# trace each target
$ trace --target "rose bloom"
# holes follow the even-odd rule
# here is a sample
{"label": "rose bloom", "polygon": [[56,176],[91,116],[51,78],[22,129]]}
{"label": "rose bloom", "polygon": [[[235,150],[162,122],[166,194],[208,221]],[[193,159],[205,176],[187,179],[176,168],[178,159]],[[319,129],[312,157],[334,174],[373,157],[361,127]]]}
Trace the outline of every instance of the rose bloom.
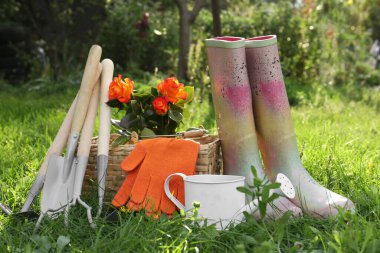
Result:
{"label": "rose bloom", "polygon": [[132,93],[134,86],[134,82],[128,78],[125,78],[123,82],[121,79],[122,75],[118,75],[118,77],[115,77],[113,81],[111,83],[109,87],[109,94],[108,96],[109,100],[116,99],[123,103],[128,103],[131,98]]}
{"label": "rose bloom", "polygon": [[163,95],[168,102],[175,103],[180,99],[185,100],[187,96],[187,94],[184,89],[184,85],[178,81],[175,77],[170,77],[161,82],[157,87],[158,91]]}
{"label": "rose bloom", "polygon": [[169,110],[168,101],[163,97],[158,97],[153,100],[152,104],[157,114],[162,116],[167,114],[168,110]]}

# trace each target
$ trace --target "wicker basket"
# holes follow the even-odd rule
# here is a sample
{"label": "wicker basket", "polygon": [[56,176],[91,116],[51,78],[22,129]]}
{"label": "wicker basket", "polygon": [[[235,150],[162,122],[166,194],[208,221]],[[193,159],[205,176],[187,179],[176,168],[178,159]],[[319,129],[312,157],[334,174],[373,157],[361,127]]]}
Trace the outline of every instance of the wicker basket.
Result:
{"label": "wicker basket", "polygon": [[[131,153],[135,146],[135,144],[126,144],[115,147],[110,146],[109,151],[108,168],[106,182],[106,189],[105,202],[110,202],[123,182],[127,174],[127,173],[121,170],[120,165],[125,158]],[[200,149],[196,165],[196,174],[221,174],[222,167],[221,156],[220,141],[217,136],[209,136],[197,140],[200,144]],[[91,147],[87,169],[85,175],[82,191],[82,195],[86,196],[90,195],[97,194],[97,173],[96,169],[97,157],[97,139],[95,138]]]}

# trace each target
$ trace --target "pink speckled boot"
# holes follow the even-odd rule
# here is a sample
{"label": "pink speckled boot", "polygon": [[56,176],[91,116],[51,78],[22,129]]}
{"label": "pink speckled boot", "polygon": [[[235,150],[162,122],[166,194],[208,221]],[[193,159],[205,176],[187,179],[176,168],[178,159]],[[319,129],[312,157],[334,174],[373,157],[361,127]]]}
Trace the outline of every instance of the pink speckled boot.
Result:
{"label": "pink speckled boot", "polygon": [[247,68],[250,84],[252,89],[254,118],[257,132],[259,146],[264,162],[267,174],[273,182],[281,174],[287,176],[295,187],[296,191],[294,198],[289,198],[293,203],[302,208],[303,211],[317,217],[325,218],[331,216],[337,215],[338,212],[337,207],[341,207],[347,210],[354,210],[354,204],[348,199],[325,188],[315,181],[306,170],[301,161],[297,147],[296,139],[292,122],[290,108],[283,78],[277,46],[277,39],[275,35],[248,38],[245,45],[246,49]]}
{"label": "pink speckled boot", "polygon": [[[249,83],[246,66],[245,47],[245,42],[244,38],[236,37],[216,37],[218,38],[207,39],[206,44],[208,52],[208,60],[212,86],[212,92],[215,111],[217,118],[218,132],[222,143],[223,159],[223,169],[225,174],[232,175],[240,175],[245,177],[247,183],[252,184],[253,178],[250,168],[252,165],[256,168],[258,175],[261,179],[266,178],[265,172],[263,170],[258,150],[255,127],[252,108],[252,102],[251,89]],[[269,217],[276,218],[282,215],[284,211],[290,211],[297,215],[301,215],[301,210],[292,203],[286,197],[280,197],[274,201],[274,207],[268,207],[267,213]]]}

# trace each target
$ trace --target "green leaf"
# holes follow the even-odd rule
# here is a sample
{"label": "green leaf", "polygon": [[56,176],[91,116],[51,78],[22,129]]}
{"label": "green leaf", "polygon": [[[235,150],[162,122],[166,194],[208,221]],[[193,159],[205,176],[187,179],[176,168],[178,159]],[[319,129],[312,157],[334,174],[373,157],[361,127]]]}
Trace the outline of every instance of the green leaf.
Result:
{"label": "green leaf", "polygon": [[57,253],[63,252],[63,251],[65,247],[66,246],[70,243],[70,239],[69,237],[60,235],[57,240]]}
{"label": "green leaf", "polygon": [[180,123],[182,121],[183,117],[182,113],[178,111],[169,109],[169,110],[168,114],[169,118],[178,123]]}
{"label": "green leaf", "polygon": [[141,130],[145,128],[147,126],[145,118],[139,115],[138,116],[138,120],[137,124],[138,122],[137,126],[138,124],[138,129]]}
{"label": "green leaf", "polygon": [[129,112],[131,113],[128,113],[122,118],[120,122],[120,126],[126,129],[129,129],[136,126],[138,123],[138,121],[137,114],[133,112]]}
{"label": "green leaf", "polygon": [[266,214],[266,203],[259,201],[258,204],[258,208],[262,219],[264,219],[264,218]]}
{"label": "green leaf", "polygon": [[49,252],[52,247],[52,244],[47,236],[32,235],[31,239],[38,247],[39,252]]}
{"label": "green leaf", "polygon": [[245,242],[249,244],[256,245],[254,244],[258,244],[257,240],[252,236],[248,235],[243,235],[245,234],[241,235],[241,239]]}
{"label": "green leaf", "polygon": [[255,188],[255,186],[250,184],[247,184],[248,188],[253,189]]}
{"label": "green leaf", "polygon": [[262,181],[256,177],[253,179],[253,183],[255,187],[260,187],[262,185]]}
{"label": "green leaf", "polygon": [[238,191],[250,196],[252,195],[252,193],[248,188],[244,187],[240,187],[242,186],[236,188]]}
{"label": "green leaf", "polygon": [[159,124],[157,121],[153,120],[149,120],[148,123],[155,126]]}
{"label": "green leaf", "polygon": [[126,143],[130,140],[130,136],[127,136],[121,135],[112,142],[112,147],[116,147],[120,145],[122,145]]}
{"label": "green leaf", "polygon": [[319,231],[319,230],[312,226],[308,226],[308,227],[314,234],[318,234],[318,235],[322,233]]}
{"label": "green leaf", "polygon": [[143,114],[144,117],[146,118],[154,115],[156,113],[151,109],[146,109]]}
{"label": "green leaf", "polygon": [[266,186],[264,186],[262,192],[262,201],[267,202],[268,198],[269,200],[270,189]]}
{"label": "green leaf", "polygon": [[138,113],[140,110],[140,106],[138,102],[136,101],[138,100],[131,100],[130,103],[131,107],[133,111],[133,112]]}
{"label": "green leaf", "polygon": [[111,107],[113,108],[117,108],[121,109],[123,107],[123,103],[116,99],[114,99],[107,101],[106,104]]}
{"label": "green leaf", "polygon": [[176,111],[182,112],[183,111],[183,107],[181,107],[175,104],[170,104],[170,109]]}
{"label": "green leaf", "polygon": [[156,135],[153,130],[152,130],[148,128],[144,128],[141,133],[141,135],[142,137],[147,136],[156,136]]}
{"label": "green leaf", "polygon": [[151,94],[156,97],[160,95],[159,94],[157,88],[152,87],[151,90]]}
{"label": "green leaf", "polygon": [[267,199],[267,203],[271,203],[272,202],[276,199],[279,198],[280,195],[276,193],[274,193]]}
{"label": "green leaf", "polygon": [[252,165],[251,167],[251,171],[254,177],[255,178],[259,177],[258,176],[256,168]]}
{"label": "green leaf", "polygon": [[247,222],[256,224],[257,223],[256,221],[251,214],[246,211],[244,211],[243,214]]}
{"label": "green leaf", "polygon": [[133,94],[134,98],[137,98],[144,99],[151,96],[151,94],[149,93],[144,93],[146,92],[142,93],[135,93]]}
{"label": "green leaf", "polygon": [[189,118],[190,116],[191,115],[189,110],[185,108],[182,108],[182,113],[184,118]]}
{"label": "green leaf", "polygon": [[274,182],[276,183],[272,183],[265,186],[268,187],[270,189],[276,189],[280,188],[281,184],[282,183]]}
{"label": "green leaf", "polygon": [[185,86],[184,89],[187,94],[187,96],[185,100],[181,100],[181,99],[175,104],[178,106],[183,107],[183,105],[192,101],[194,97],[194,87],[192,86]]}

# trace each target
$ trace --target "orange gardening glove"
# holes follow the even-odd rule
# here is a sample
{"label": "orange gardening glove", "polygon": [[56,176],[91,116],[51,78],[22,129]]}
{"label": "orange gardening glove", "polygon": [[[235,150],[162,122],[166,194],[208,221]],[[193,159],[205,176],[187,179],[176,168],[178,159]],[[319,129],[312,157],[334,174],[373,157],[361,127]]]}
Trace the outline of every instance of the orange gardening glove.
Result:
{"label": "orange gardening glove", "polygon": [[122,162],[121,167],[123,170],[128,171],[126,178],[123,183],[114,197],[112,201],[112,205],[118,208],[125,206],[127,202],[130,197],[131,191],[132,188],[140,168],[140,166],[144,159],[146,154],[146,151],[144,146],[145,142],[139,142],[136,146],[126,159]]}
{"label": "orange gardening glove", "polygon": [[[126,205],[128,201],[131,196],[131,191],[134,184],[142,163],[144,159],[147,152],[147,148],[155,142],[155,140],[146,140],[138,143],[131,153],[124,160],[120,165],[121,169],[128,172],[127,176],[122,185],[114,197],[111,204],[117,208],[119,208]],[[174,179],[170,181],[170,188],[175,190],[171,193],[177,198],[177,191],[178,187]],[[139,210],[139,208],[134,207],[133,210]]]}
{"label": "orange gardening glove", "polygon": [[[132,189],[129,183],[124,183],[125,187],[124,192],[130,196],[130,200],[127,205],[128,209],[139,210],[145,208],[148,214],[159,214],[163,212],[167,214],[172,214],[176,209],[175,205],[168,199],[164,192],[164,182],[167,176],[173,173],[181,172],[187,175],[191,175],[195,173],[195,166],[199,150],[199,144],[193,141],[176,139],[160,138],[140,142],[145,151],[145,155],[142,163],[138,166],[137,160],[133,158],[133,166],[128,166],[128,158],[126,159],[127,167],[123,161],[122,168],[132,174],[132,179],[134,182]],[[178,199],[183,203],[184,201],[183,184],[182,180],[178,178],[177,180],[173,180],[170,185],[174,195]],[[133,175],[137,169],[138,171],[136,176]],[[138,157],[142,157],[141,153]]]}

